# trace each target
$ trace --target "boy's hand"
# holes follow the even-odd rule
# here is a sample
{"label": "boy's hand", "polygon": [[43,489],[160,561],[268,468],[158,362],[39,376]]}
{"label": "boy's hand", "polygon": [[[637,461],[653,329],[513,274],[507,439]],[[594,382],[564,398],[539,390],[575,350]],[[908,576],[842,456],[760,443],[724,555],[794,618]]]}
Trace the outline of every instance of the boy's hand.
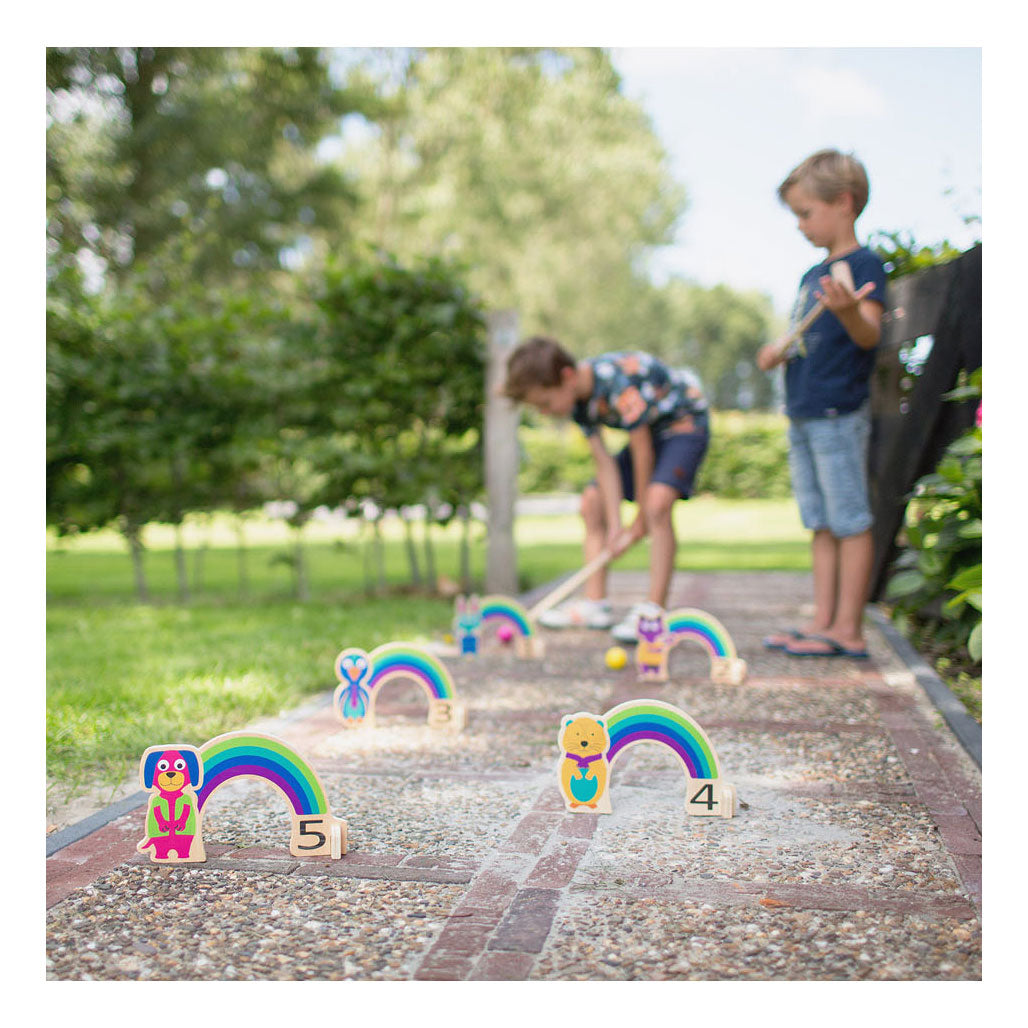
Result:
{"label": "boy's hand", "polygon": [[874,282],[867,282],[855,292],[846,284],[829,275],[825,275],[820,278],[821,293],[818,298],[824,307],[837,315],[851,309],[855,309],[863,298],[872,292],[874,288]]}
{"label": "boy's hand", "polygon": [[621,555],[645,534],[645,526],[640,532],[637,527],[638,520],[628,528],[618,528],[610,534],[605,547],[611,552],[613,559]]}

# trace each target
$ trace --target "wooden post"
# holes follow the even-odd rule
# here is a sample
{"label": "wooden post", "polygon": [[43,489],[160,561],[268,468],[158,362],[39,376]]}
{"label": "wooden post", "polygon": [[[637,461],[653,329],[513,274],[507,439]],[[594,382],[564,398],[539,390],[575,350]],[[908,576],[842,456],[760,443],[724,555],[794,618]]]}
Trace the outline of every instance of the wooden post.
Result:
{"label": "wooden post", "polygon": [[516,311],[498,311],[488,316],[489,348],[486,390],[484,441],[485,477],[489,515],[487,540],[485,592],[516,595],[518,582],[514,532],[514,509],[517,489],[519,413],[514,403],[496,393],[504,381],[507,356],[517,343],[518,317]]}

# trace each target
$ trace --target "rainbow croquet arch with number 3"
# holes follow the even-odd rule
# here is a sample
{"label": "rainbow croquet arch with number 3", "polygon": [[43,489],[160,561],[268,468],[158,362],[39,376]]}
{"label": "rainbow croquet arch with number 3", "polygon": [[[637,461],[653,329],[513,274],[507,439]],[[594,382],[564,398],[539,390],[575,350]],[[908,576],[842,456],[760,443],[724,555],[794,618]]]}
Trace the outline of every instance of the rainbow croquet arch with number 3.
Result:
{"label": "rainbow croquet arch with number 3", "polygon": [[[396,679],[408,679],[420,685],[427,695],[429,704],[428,719],[429,726],[457,731],[463,728],[466,716],[464,704],[459,700],[452,676],[441,660],[423,648],[404,642],[385,643],[368,653],[356,648],[345,649],[336,657],[335,668],[339,683],[334,693],[334,708],[339,719],[349,727],[373,723],[376,698],[385,684]],[[355,689],[360,689],[360,703],[353,702]]]}

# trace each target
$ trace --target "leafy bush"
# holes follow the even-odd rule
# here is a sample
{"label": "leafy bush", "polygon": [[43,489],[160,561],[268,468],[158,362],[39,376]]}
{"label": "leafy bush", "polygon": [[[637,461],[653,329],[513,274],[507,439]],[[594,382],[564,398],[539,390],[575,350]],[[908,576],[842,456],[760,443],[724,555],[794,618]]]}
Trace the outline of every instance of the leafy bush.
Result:
{"label": "leafy bush", "polygon": [[[917,481],[905,518],[905,547],[894,564],[895,572],[887,587],[886,597],[895,601],[895,610],[900,620],[916,618],[935,622],[934,642],[964,648],[973,662],[980,662],[982,650],[982,438],[980,420],[948,446],[935,471]],[[971,374],[968,383],[945,395],[948,399],[963,400],[981,396],[981,369]]]}
{"label": "leafy bush", "polygon": [[878,232],[872,239],[875,251],[882,260],[889,279],[894,280],[927,268],[946,263],[961,256],[962,251],[945,240],[932,246],[918,244],[910,234]]}
{"label": "leafy bush", "polygon": [[538,425],[524,424],[519,431],[521,462],[518,479],[518,489],[521,494],[579,492],[594,476],[594,467],[587,440],[575,426]]}
{"label": "leafy bush", "polygon": [[788,444],[785,417],[776,415],[723,412],[714,415],[711,433],[711,443],[698,477],[697,490],[728,499],[784,498],[792,495],[788,465]]}
{"label": "leafy bush", "polygon": [[[699,474],[696,491],[711,493],[723,498],[781,498],[789,496],[788,447],[784,416],[736,412],[715,412],[712,419],[711,444]],[[553,426],[529,422],[521,428],[522,463],[518,483],[520,493],[578,492],[595,476],[587,439],[573,426]],[[626,434],[609,431],[606,444],[613,450],[625,444]]]}

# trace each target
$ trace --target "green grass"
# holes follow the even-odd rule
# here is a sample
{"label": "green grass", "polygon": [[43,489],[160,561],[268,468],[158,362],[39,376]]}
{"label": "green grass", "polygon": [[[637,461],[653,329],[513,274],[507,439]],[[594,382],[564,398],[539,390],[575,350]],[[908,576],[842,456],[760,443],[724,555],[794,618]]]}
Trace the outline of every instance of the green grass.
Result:
{"label": "green grass", "polygon": [[299,704],[306,696],[335,686],[331,663],[344,644],[370,648],[397,636],[428,635],[446,625],[452,607],[444,600],[408,597],[330,602],[198,605],[193,607],[123,604],[52,606],[47,615],[47,772],[64,780],[79,773],[122,773],[124,763],[158,741],[177,741],[197,745],[218,734]]}
{"label": "green grass", "polygon": [[[792,570],[803,571],[810,569],[809,536],[802,527],[793,500],[719,500],[712,497],[702,496],[675,507],[675,522],[678,545],[676,569],[701,571]],[[582,561],[580,520],[576,517],[539,517],[519,517],[515,529],[518,546],[519,575],[524,589],[542,583],[579,566]],[[613,565],[615,569],[645,570],[649,565],[649,551],[645,541],[624,555]],[[627,525],[631,508],[626,505],[624,520]]]}
{"label": "green grass", "polygon": [[[307,696],[335,686],[331,661],[344,644],[370,649],[389,639],[427,637],[447,632],[453,611],[450,601],[404,591],[410,580],[401,527],[391,523],[384,528],[387,594],[375,597],[364,595],[366,550],[355,523],[313,524],[304,532],[311,600],[301,604],[294,599],[292,570],[281,558],[292,550],[292,534],[280,523],[256,520],[246,524],[249,591],[241,596],[233,521],[226,517],[186,524],[190,578],[197,572],[198,547],[202,546],[202,588],[194,588],[189,604],[178,603],[173,556],[173,534],[167,526],[148,527],[146,565],[152,603],[136,603],[131,565],[123,540],[111,531],[71,541],[47,538],[47,770],[50,777],[68,784],[82,777],[120,779],[147,746],[164,741],[199,744],[216,735],[300,704]],[[808,569],[810,548],[791,501],[721,501],[703,497],[678,506],[679,568],[693,570]],[[542,584],[581,565],[581,527],[577,516],[519,518],[516,528],[521,588]],[[457,578],[459,525],[439,532],[435,544],[438,573]],[[480,586],[485,564],[484,528],[475,526],[471,550],[471,573]],[[620,559],[617,568],[647,568],[648,551],[643,544]]]}

